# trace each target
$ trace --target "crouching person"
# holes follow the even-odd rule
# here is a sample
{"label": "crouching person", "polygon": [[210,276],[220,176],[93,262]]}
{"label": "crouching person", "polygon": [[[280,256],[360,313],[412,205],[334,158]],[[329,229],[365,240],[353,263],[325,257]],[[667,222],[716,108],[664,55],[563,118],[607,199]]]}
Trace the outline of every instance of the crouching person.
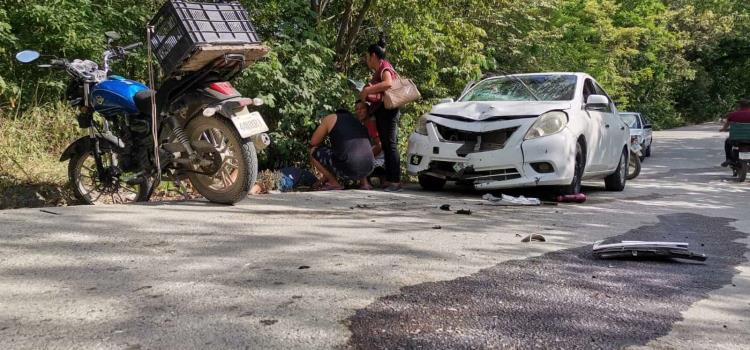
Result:
{"label": "crouching person", "polygon": [[[374,158],[367,128],[351,112],[344,110],[339,110],[335,114],[329,115],[323,118],[320,125],[314,133],[309,145],[312,165],[323,177],[320,181],[322,185],[321,190],[343,190],[344,188],[340,181],[360,181],[361,188],[369,188],[367,178],[373,170]],[[326,139],[330,141],[331,148],[323,146]],[[359,102],[356,108],[361,108],[365,105]]]}

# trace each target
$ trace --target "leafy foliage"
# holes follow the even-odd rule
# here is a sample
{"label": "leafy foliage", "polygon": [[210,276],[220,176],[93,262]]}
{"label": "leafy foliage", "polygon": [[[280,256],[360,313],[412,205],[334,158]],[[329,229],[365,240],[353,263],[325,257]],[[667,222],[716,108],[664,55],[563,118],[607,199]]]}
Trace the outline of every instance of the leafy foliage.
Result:
{"label": "leafy foliage", "polygon": [[[584,71],[594,75],[617,100],[621,109],[643,111],[659,128],[711,120],[727,112],[738,98],[750,95],[750,3],[744,0],[532,0],[322,0],[300,1],[276,0],[240,0],[250,11],[258,30],[272,50],[271,55],[246,71],[235,84],[247,96],[262,96],[270,103],[262,109],[271,126],[274,145],[265,156],[264,164],[269,167],[306,161],[305,145],[319,118],[341,107],[351,106],[355,96],[346,89],[346,78],[370,79],[361,59],[367,47],[383,33],[389,39],[388,54],[400,73],[417,81],[426,99],[406,109],[402,119],[402,147],[417,118],[439,98],[459,95],[466,83],[488,72]],[[59,99],[65,82],[62,74],[19,65],[12,59],[15,52],[28,48],[59,57],[98,59],[104,46],[103,32],[114,29],[124,35],[123,43],[143,40],[143,26],[165,0],[122,1],[106,0],[0,0],[0,119],[23,118],[24,111]],[[143,80],[146,76],[144,53],[114,67],[120,74]]]}

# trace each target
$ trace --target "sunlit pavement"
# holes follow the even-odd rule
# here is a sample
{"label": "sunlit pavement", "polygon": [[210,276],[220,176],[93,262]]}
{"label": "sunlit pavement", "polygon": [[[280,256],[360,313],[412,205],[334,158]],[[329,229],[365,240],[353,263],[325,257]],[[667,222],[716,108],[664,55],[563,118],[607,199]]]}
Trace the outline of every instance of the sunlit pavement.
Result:
{"label": "sunlit pavement", "polygon": [[[710,259],[722,259],[710,246],[733,241],[745,258],[723,264],[721,269],[689,267],[697,273],[723,274],[677,305],[674,317],[654,317],[653,303],[633,304],[632,312],[655,320],[653,333],[619,337],[622,346],[657,348],[745,349],[750,340],[750,270],[747,235],[750,231],[750,184],[734,183],[728,170],[717,167],[723,158],[723,136],[714,124],[655,133],[654,156],[645,162],[642,175],[622,193],[603,192],[603,183],[592,183],[585,188],[591,198],[586,204],[519,208],[501,208],[482,205],[481,193],[450,191],[438,195],[412,189],[403,193],[359,192],[298,193],[250,198],[236,207],[215,206],[205,202],[157,203],[140,206],[84,207],[0,211],[0,349],[203,349],[207,348],[270,349],[319,349],[375,346],[361,341],[358,332],[374,331],[353,317],[381,304],[387,296],[398,299],[403,287],[424,291],[427,282],[460,283],[463,277],[478,278],[484,268],[505,273],[504,267],[552,252],[576,251],[595,241],[670,222],[668,232],[684,230],[686,240],[704,236]],[[456,322],[446,344],[482,347],[481,337],[460,341],[470,325]],[[570,331],[578,334],[592,323],[581,320],[565,323],[566,315],[550,313],[550,325],[570,324]],[[533,337],[517,343],[498,343],[501,348],[539,348]],[[547,243],[520,243],[522,234],[542,233]],[[439,210],[444,203],[455,209],[470,209],[474,215],[467,216]],[[425,336],[421,331],[391,344],[401,344]],[[595,293],[581,295],[581,302],[599,303]],[[416,299],[409,306],[430,307],[431,299]],[[510,322],[521,322],[527,314],[521,309]],[[675,298],[683,297],[679,283],[673,284]],[[468,286],[455,293],[477,293],[476,287]],[[434,299],[445,298],[444,291],[434,290]],[[639,280],[630,273],[627,281],[648,282]],[[705,234],[716,225],[716,236]],[[670,267],[684,274],[676,264]]]}

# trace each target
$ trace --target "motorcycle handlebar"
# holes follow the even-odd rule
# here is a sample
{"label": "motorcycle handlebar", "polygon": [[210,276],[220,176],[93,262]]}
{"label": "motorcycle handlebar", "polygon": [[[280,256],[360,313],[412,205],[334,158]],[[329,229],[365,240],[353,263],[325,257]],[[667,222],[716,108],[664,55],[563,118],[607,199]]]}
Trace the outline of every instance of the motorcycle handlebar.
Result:
{"label": "motorcycle handlebar", "polygon": [[133,44],[129,45],[128,45],[122,48],[125,51],[127,51],[135,49],[140,47],[144,44],[140,42],[136,43]]}
{"label": "motorcycle handlebar", "polygon": [[59,66],[64,67],[67,65],[67,61],[63,59],[54,59],[50,61],[50,64],[53,66]]}

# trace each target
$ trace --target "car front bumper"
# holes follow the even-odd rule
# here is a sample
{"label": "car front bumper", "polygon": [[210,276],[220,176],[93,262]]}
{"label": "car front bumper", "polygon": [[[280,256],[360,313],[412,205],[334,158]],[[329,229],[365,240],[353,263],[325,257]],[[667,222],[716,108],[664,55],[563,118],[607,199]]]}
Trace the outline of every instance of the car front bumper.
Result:
{"label": "car front bumper", "polygon": [[[526,187],[567,185],[571,183],[574,173],[576,138],[567,128],[560,133],[533,140],[523,141],[523,135],[513,135],[502,149],[472,153],[460,157],[459,150],[465,145],[457,142],[448,142],[441,139],[434,124],[427,123],[428,136],[416,133],[410,136],[408,150],[408,173],[412,175],[424,174],[456,181],[471,182],[476,189],[485,190]],[[533,165],[545,163],[551,166],[551,171],[545,173],[535,170]],[[515,133],[525,133],[525,130],[519,130]]]}

